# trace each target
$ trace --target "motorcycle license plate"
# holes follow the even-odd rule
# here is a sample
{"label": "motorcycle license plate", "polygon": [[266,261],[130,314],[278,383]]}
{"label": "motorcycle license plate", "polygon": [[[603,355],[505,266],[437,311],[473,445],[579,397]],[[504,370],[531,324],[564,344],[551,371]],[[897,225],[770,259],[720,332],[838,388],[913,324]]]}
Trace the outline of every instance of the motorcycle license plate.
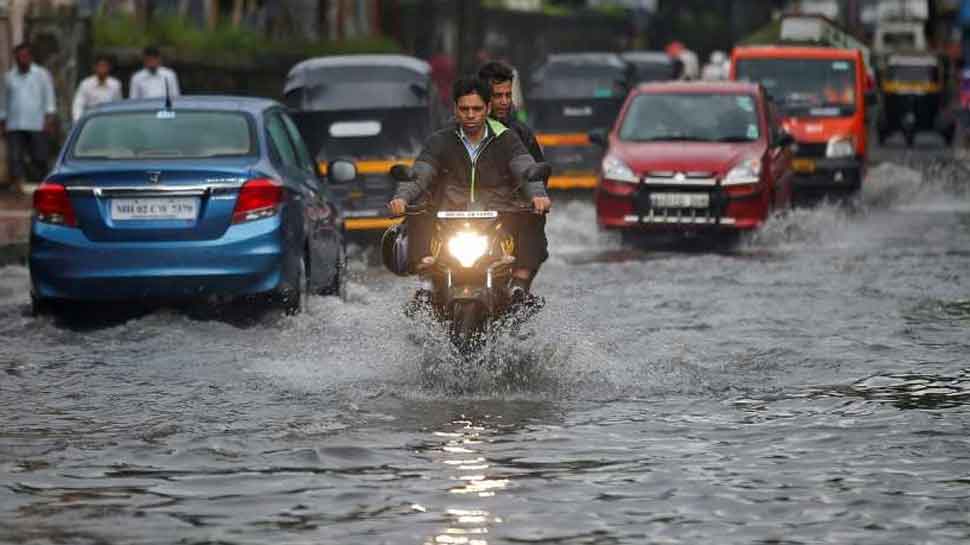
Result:
{"label": "motorcycle license plate", "polygon": [[710,203],[710,196],[706,193],[654,193],[650,195],[651,206],[655,208],[707,208]]}
{"label": "motorcycle license plate", "polygon": [[815,171],[815,161],[810,159],[796,159],[792,161],[792,168],[795,172],[806,173],[811,173]]}

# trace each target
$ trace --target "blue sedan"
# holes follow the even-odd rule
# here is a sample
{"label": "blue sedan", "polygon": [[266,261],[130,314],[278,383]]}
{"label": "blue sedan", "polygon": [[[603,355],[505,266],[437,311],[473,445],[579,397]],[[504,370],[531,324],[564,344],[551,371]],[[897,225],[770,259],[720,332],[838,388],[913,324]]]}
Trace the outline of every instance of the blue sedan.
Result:
{"label": "blue sedan", "polygon": [[[307,293],[342,295],[346,276],[342,217],[330,198],[329,181],[321,178],[300,136],[282,105],[271,100],[235,97],[182,96],[168,101],[160,99],[116,102],[102,106],[80,119],[70,134],[50,175],[35,192],[29,259],[33,308],[37,313],[56,308],[61,302],[128,300],[146,301],[205,300],[265,295],[291,313],[300,311]],[[354,173],[353,165],[336,165],[330,171],[333,184]]]}

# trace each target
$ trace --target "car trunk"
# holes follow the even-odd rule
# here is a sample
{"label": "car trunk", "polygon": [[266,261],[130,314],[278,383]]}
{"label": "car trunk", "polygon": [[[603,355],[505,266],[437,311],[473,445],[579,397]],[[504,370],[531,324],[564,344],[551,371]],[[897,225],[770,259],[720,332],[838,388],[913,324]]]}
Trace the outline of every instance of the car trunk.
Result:
{"label": "car trunk", "polygon": [[239,189],[250,176],[250,160],[221,161],[216,165],[206,166],[204,160],[179,162],[163,161],[121,167],[118,162],[84,162],[82,174],[73,175],[67,171],[52,182],[61,183],[67,188],[79,227],[90,240],[101,242],[174,241],[213,240],[223,235],[230,225]]}

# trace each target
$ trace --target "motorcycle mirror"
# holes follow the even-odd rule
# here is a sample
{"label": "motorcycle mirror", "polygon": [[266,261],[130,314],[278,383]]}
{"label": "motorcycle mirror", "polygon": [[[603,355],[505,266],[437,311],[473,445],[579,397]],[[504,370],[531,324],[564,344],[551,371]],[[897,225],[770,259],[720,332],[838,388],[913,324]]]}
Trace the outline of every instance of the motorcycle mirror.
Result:
{"label": "motorcycle mirror", "polygon": [[403,164],[395,164],[390,169],[389,173],[392,178],[399,182],[406,182],[411,181],[415,178],[414,173],[412,168]]}
{"label": "motorcycle mirror", "polygon": [[327,172],[330,179],[333,183],[341,184],[349,182],[357,178],[357,168],[353,161],[345,159],[335,159],[328,164]]}
{"label": "motorcycle mirror", "polygon": [[607,148],[607,135],[605,129],[596,129],[589,131],[588,136],[590,142],[603,148]]}
{"label": "motorcycle mirror", "polygon": [[526,179],[531,181],[546,180],[551,174],[551,166],[545,162],[541,162],[531,165],[526,171]]}

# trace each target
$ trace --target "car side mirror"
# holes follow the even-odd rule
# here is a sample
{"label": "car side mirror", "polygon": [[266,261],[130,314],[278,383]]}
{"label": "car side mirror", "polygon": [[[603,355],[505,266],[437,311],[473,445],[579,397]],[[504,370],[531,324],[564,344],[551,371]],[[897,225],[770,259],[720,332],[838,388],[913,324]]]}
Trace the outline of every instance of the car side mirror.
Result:
{"label": "car side mirror", "polygon": [[346,159],[336,159],[329,162],[327,171],[330,181],[337,184],[347,183],[357,178],[357,169],[354,162]]}
{"label": "car side mirror", "polygon": [[395,164],[390,168],[389,173],[393,179],[399,182],[406,182],[413,181],[415,177],[413,169],[407,165],[401,164]]}
{"label": "car side mirror", "polygon": [[425,99],[428,97],[429,93],[428,87],[418,83],[412,83],[409,87],[412,93],[416,96],[421,99]]}
{"label": "car side mirror", "polygon": [[608,144],[607,139],[607,134],[606,130],[602,129],[594,129],[588,132],[588,137],[590,142],[603,148],[606,149]]}
{"label": "car side mirror", "polygon": [[878,94],[875,89],[871,89],[866,91],[864,97],[865,103],[867,107],[875,105],[878,101]]}
{"label": "car side mirror", "polygon": [[788,132],[784,130],[780,130],[775,133],[774,145],[778,147],[787,147],[795,143],[794,137]]}

